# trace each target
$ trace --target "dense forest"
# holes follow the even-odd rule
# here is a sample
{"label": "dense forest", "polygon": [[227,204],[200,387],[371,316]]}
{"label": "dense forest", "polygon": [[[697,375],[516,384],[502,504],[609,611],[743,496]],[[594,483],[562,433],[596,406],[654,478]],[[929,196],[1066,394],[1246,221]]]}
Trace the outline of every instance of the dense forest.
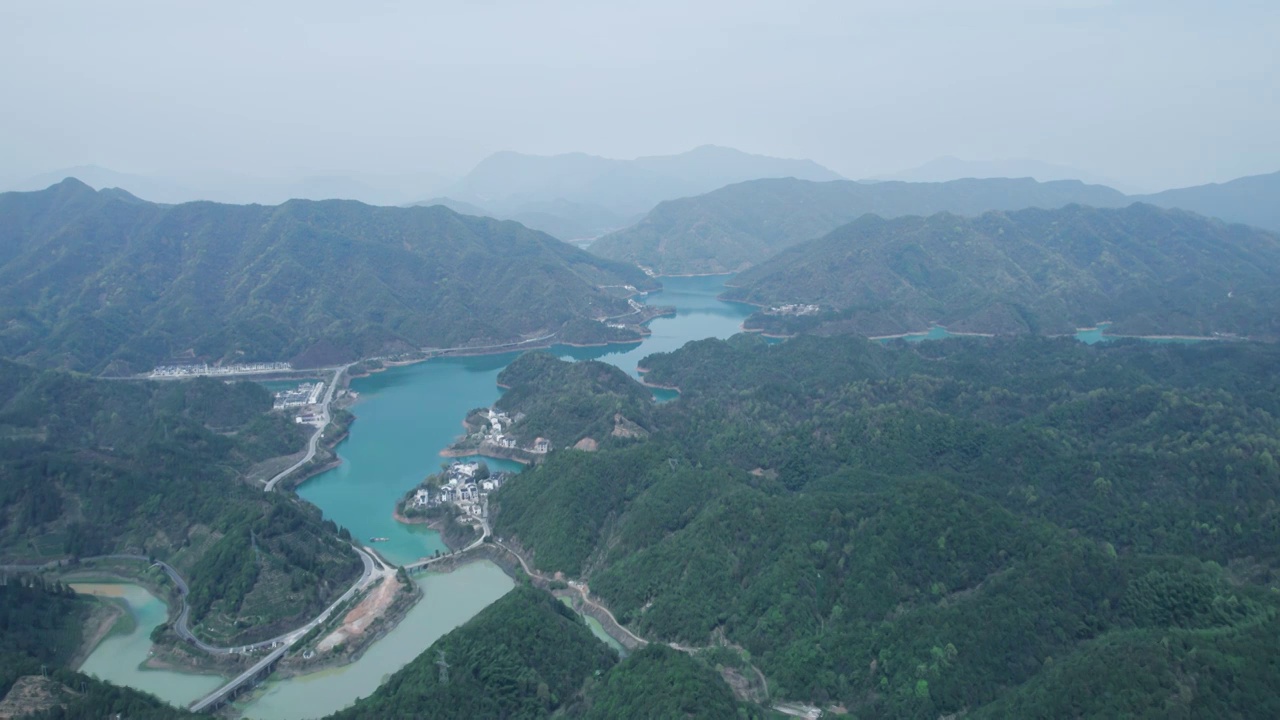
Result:
{"label": "dense forest", "polygon": [[[335,720],[366,718],[545,718],[565,706],[579,701],[584,682],[608,671],[617,660],[615,653],[597,639],[573,612],[546,592],[522,585],[495,602],[467,623],[439,639],[432,646],[382,684],[375,693],[331,717]],[[448,665],[447,681],[438,663],[442,657]]]}
{"label": "dense forest", "polygon": [[499,374],[497,383],[510,389],[499,398],[495,406],[513,416],[519,414],[525,417],[512,428],[511,433],[526,445],[539,436],[548,438],[554,447],[570,447],[586,437],[598,443],[623,442],[630,438],[646,435],[651,424],[651,393],[613,365],[597,361],[565,363],[544,352],[528,352],[516,359]]}
{"label": "dense forest", "polygon": [[886,220],[868,215],[821,238],[798,245],[737,276],[725,298],[769,306],[791,303],[818,304],[825,314],[798,318],[757,313],[746,325],[770,332],[859,333],[872,336],[922,331],[937,322],[956,332],[1066,334],[1110,320],[1115,334],[1208,336],[1217,333],[1272,339],[1280,336],[1280,287],[1273,280],[1280,267],[1280,236],[1240,225],[1229,225],[1181,211],[1137,204],[1119,210],[1071,206],[1056,210],[1032,209],[964,218],[949,214]]}
{"label": "dense forest", "polygon": [[[64,668],[82,641],[82,624],[94,600],[77,597],[71,589],[58,583],[47,584],[40,577],[9,576],[0,587],[0,699],[0,714],[23,712],[23,717],[44,720],[86,720],[117,716],[153,720],[196,716],[173,708],[153,697],[130,689],[116,687]],[[24,686],[21,698],[5,696],[20,682]]]}
{"label": "dense forest", "polygon": [[[0,360],[0,553],[5,563],[38,564],[57,559],[124,553],[159,557],[176,567],[189,582],[193,630],[214,644],[229,645],[270,636],[314,614],[355,579],[361,564],[330,522],[322,522],[319,511],[279,492],[268,494],[241,481],[251,463],[296,451],[306,443],[300,427],[279,414],[270,414],[271,395],[258,384],[202,380],[149,383],[95,381],[60,371],[41,371]],[[243,617],[258,617],[260,622],[248,627]]]}
{"label": "dense forest", "polygon": [[[95,191],[71,178],[39,193],[0,193],[0,356],[91,373],[131,374],[177,359],[244,361],[291,361],[300,366],[331,364],[421,348],[504,343],[554,332],[571,320],[621,314],[629,308],[617,289],[625,284],[648,290],[658,286],[636,268],[606,261],[512,222],[461,216],[443,207],[388,208],[347,201],[292,201],[279,206],[238,206],[199,202],[172,206],[147,203],[118,190]],[[583,335],[592,325],[576,330],[578,341],[595,340]]]}
{"label": "dense forest", "polygon": [[[387,719],[580,717],[587,718],[736,718],[760,716],[758,710],[738,702],[729,687],[712,668],[684,653],[658,645],[647,647],[620,662],[616,653],[597,639],[573,611],[544,591],[523,584],[444,637],[382,684],[374,694],[333,715],[330,720]],[[448,664],[447,675],[441,669],[441,660]]]}
{"label": "dense forest", "polygon": [[706,646],[717,632],[746,649],[777,697],[841,705],[859,717],[931,717],[964,711],[990,716],[1248,716],[1272,702],[1280,671],[1269,647],[1279,641],[1277,490],[1280,486],[1280,348],[1253,343],[1161,345],[1131,341],[1092,347],[1064,338],[969,339],[885,346],[851,337],[801,337],[776,345],[742,335],[726,341],[704,340],[643,361],[653,382],[681,387],[681,399],[653,408],[653,433],[646,441],[589,453],[562,451],[504,486],[497,496],[495,533],[519,540],[543,570],[583,577],[623,623],[648,638]]}

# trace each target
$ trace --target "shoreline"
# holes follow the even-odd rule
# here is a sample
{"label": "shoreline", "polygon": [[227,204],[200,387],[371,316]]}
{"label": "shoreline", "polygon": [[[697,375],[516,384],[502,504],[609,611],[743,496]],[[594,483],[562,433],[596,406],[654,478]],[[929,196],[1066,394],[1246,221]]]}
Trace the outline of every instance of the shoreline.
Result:
{"label": "shoreline", "polygon": [[[452,458],[481,457],[497,460],[506,460],[516,462],[524,466],[531,466],[536,464],[536,460],[531,458],[527,458],[510,455],[501,455],[478,448],[474,449],[457,449],[452,444],[438,453],[440,457]],[[525,452],[517,449],[513,449],[517,452]]]}
{"label": "shoreline", "polygon": [[103,641],[113,633],[117,623],[127,612],[125,608],[113,602],[107,602],[95,597],[95,608],[90,611],[90,615],[86,619],[84,635],[80,646],[67,663],[67,667],[74,671],[78,671]]}
{"label": "shoreline", "polygon": [[664,385],[648,382],[643,378],[650,370],[640,365],[637,365],[638,382],[643,386],[651,388],[672,391],[682,394],[682,390],[678,386],[670,385]]}

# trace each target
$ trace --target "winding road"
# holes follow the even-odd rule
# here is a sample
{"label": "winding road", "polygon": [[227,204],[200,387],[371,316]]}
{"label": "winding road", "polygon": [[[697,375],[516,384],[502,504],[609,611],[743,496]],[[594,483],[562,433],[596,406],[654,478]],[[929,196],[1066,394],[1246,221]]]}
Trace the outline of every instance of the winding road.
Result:
{"label": "winding road", "polygon": [[323,434],[331,419],[330,408],[338,384],[341,377],[352,365],[348,364],[336,369],[327,389],[321,407],[320,421],[316,430],[311,437],[304,457],[286,469],[277,474],[266,483],[264,489],[267,493],[273,491],[278,483],[286,477],[312,460],[318,450],[318,446]]}

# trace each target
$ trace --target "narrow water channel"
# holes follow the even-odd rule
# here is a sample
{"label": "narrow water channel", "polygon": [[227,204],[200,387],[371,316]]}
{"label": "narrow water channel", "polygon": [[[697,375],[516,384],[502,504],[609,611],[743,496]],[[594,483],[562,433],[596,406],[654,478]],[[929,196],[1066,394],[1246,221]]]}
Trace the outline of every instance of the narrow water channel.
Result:
{"label": "narrow water channel", "polygon": [[374,644],[354,663],[288,679],[270,681],[237,707],[243,716],[260,720],[298,720],[321,717],[350,705],[359,697],[367,697],[392,674],[415,658],[440,637],[462,624],[513,588],[515,583],[497,566],[487,561],[467,564],[450,573],[430,573],[418,580],[423,596],[396,628]]}
{"label": "narrow water channel", "polygon": [[227,680],[219,675],[205,675],[144,667],[151,654],[150,634],[155,627],[166,621],[168,612],[166,604],[141,586],[122,583],[72,583],[77,593],[95,595],[107,601],[123,604],[132,618],[132,629],[127,632],[114,632],[101,641],[79,670],[107,681],[148,692],[175,706],[182,707],[220,687]]}

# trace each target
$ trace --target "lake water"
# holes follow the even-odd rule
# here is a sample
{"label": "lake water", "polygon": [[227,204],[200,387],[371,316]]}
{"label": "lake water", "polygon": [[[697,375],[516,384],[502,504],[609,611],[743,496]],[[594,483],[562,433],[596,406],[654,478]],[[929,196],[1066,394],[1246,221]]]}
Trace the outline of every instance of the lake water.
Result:
{"label": "lake water", "polygon": [[410,662],[441,636],[464,623],[513,588],[515,584],[498,566],[486,561],[467,564],[450,573],[428,573],[417,580],[424,596],[407,614],[395,629],[376,642],[355,663],[310,674],[278,681],[269,681],[244,702],[236,704],[243,716],[257,720],[298,720],[323,716],[348,706],[360,697],[367,697],[392,674]]}
{"label": "lake water", "polygon": [[208,694],[223,684],[225,679],[216,675],[202,675],[144,668],[143,664],[149,659],[151,650],[150,634],[154,628],[168,619],[166,604],[139,585],[119,583],[76,583],[71,585],[78,593],[97,595],[126,605],[135,622],[132,632],[113,634],[104,639],[78,670],[116,684],[128,686],[151,693],[171,704],[182,707]]}
{"label": "lake water", "polygon": [[[330,518],[365,542],[372,537],[389,538],[373,547],[393,562],[401,565],[446,549],[436,532],[425,527],[400,524],[391,517],[397,499],[449,460],[438,454],[464,431],[461,424],[469,409],[491,405],[501,395],[495,378],[520,352],[473,357],[443,358],[391,369],[351,381],[361,400],[353,409],[357,417],[348,437],[336,448],[343,464],[304,483],[296,492],[320,508]],[[650,321],[651,335],[638,344],[583,348],[556,346],[549,351],[565,359],[598,359],[615,365],[636,377],[639,360],[652,353],[676,350],[690,340],[712,337],[725,338],[740,331],[741,322],[753,311],[750,306],[715,299],[724,289],[725,276],[686,278],[663,278],[664,290],[647,297],[648,304],[676,306],[677,316]],[[516,462],[486,459],[493,470],[520,470]]]}
{"label": "lake water", "polygon": [[[296,492],[363,541],[375,536],[388,539],[372,546],[394,563],[403,564],[445,549],[437,532],[420,525],[404,525],[391,518],[396,500],[448,460],[438,455],[463,431],[461,423],[469,409],[491,405],[500,395],[496,375],[520,353],[439,359],[396,368],[352,381],[351,386],[360,394],[349,436],[336,448],[343,464],[304,483]],[[288,720],[325,715],[370,694],[391,674],[409,662],[443,634],[465,622],[512,587],[512,582],[497,566],[487,562],[468,565],[452,573],[421,578],[425,596],[389,634],[372,645],[361,659],[351,665],[270,683],[240,707],[245,716],[265,720]],[[636,377],[639,360],[652,353],[675,350],[690,340],[734,335],[752,310],[750,306],[718,301],[726,277],[664,278],[664,290],[647,298],[649,304],[677,306],[676,316],[654,319],[649,325],[652,334],[637,344],[587,348],[556,346],[548,351],[567,360],[598,359],[615,365]],[[491,469],[519,471],[519,464],[488,458]],[[586,619],[593,632],[614,647],[619,647],[592,618]]]}

